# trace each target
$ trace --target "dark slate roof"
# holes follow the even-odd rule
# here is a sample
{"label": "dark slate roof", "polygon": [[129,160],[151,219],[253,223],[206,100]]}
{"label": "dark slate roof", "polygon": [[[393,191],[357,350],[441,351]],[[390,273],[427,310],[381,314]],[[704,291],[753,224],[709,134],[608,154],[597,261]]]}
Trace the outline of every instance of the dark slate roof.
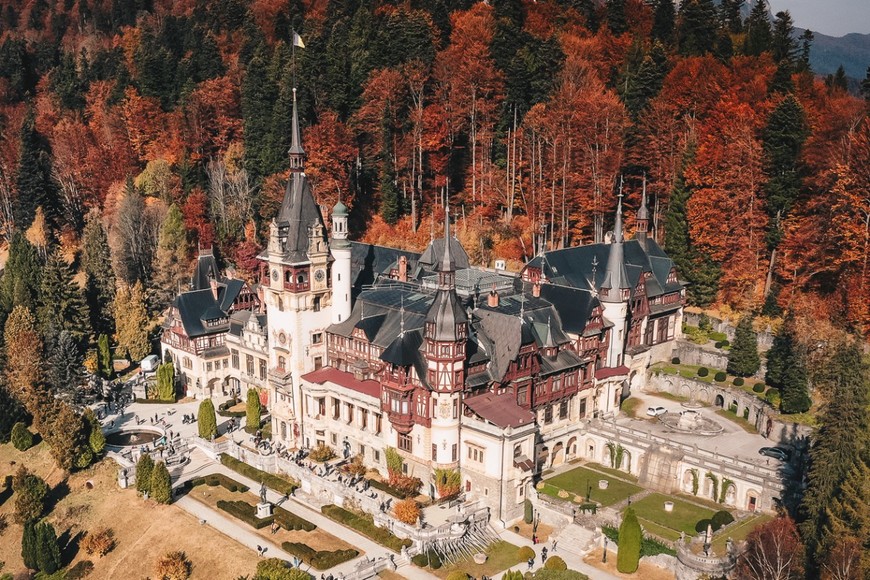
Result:
{"label": "dark slate roof", "polygon": [[266,330],[267,326],[267,316],[265,313],[261,314],[257,314],[249,310],[240,310],[232,313],[229,320],[229,334],[237,336],[241,336],[243,330],[245,326],[249,321],[252,316],[255,316],[260,327]]}
{"label": "dark slate roof", "polygon": [[541,286],[541,297],[549,302],[558,314],[559,324],[554,326],[563,331],[578,335],[582,334],[592,312],[600,303],[591,291],[544,283]]}
{"label": "dark slate roof", "polygon": [[197,262],[191,280],[191,290],[201,290],[210,288],[210,279],[220,280],[220,275],[215,257],[211,250],[203,250],[198,257]]}
{"label": "dark slate roof", "polygon": [[533,423],[536,416],[530,411],[517,405],[511,394],[496,395],[492,393],[485,393],[464,400],[464,404],[474,413],[489,422],[503,429],[509,427],[514,428]]}
{"label": "dark slate roof", "polygon": [[225,311],[229,311],[240,293],[245,284],[243,280],[237,279],[222,279],[218,289],[218,295],[220,302],[220,308]]}
{"label": "dark slate roof", "polygon": [[435,322],[434,340],[452,342],[458,340],[457,325],[466,323],[468,319],[465,310],[454,289],[438,291],[426,317],[426,322]]}
{"label": "dark slate roof", "polygon": [[187,336],[191,338],[214,333],[222,332],[227,329],[227,324],[222,324],[215,327],[207,328],[204,323],[205,320],[226,317],[225,313],[221,311],[210,289],[202,289],[183,293],[177,296],[173,304],[180,314],[182,325]]}
{"label": "dark slate roof", "polygon": [[398,261],[400,256],[404,255],[408,260],[408,275],[412,276],[417,261],[420,256],[418,253],[351,241],[351,264],[352,292],[354,296],[358,295],[364,287],[373,285],[381,274],[387,273]]}
{"label": "dark slate roof", "polygon": [[420,354],[419,350],[423,342],[423,337],[419,330],[414,330],[405,332],[396,338],[382,354],[380,358],[384,361],[397,366],[411,366],[418,362],[420,358]]}
{"label": "dark slate roof", "polygon": [[479,310],[476,312],[478,337],[483,334],[488,345],[491,363],[489,370],[491,377],[498,382],[503,379],[511,361],[515,359],[522,343],[522,325],[518,317],[491,310]]}
{"label": "dark slate roof", "polygon": [[[436,271],[438,263],[441,261],[444,255],[444,238],[439,237],[431,241],[418,260],[418,265],[429,271]],[[462,245],[456,237],[450,237],[450,255],[457,270],[470,267],[469,258]]]}
{"label": "dark slate roof", "polygon": [[323,241],[326,245],[326,230],[320,209],[314,199],[310,183],[304,173],[294,172],[290,176],[276,221],[279,228],[279,235],[286,240],[284,246],[283,257],[289,263],[308,262],[309,230],[312,226],[321,225],[323,234]]}

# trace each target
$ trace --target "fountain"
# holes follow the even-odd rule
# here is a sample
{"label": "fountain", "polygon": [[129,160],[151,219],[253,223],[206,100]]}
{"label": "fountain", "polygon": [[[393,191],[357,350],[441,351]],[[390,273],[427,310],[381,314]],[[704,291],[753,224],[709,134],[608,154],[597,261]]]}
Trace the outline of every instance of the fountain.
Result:
{"label": "fountain", "polygon": [[659,421],[676,431],[703,436],[714,436],[722,433],[724,429],[719,423],[709,418],[694,410],[688,409],[681,412],[679,415],[667,413],[658,417]]}
{"label": "fountain", "polygon": [[146,444],[150,444],[164,436],[162,432],[157,430],[153,431],[139,429],[128,431],[119,431],[106,435],[106,445],[113,447],[133,447]]}

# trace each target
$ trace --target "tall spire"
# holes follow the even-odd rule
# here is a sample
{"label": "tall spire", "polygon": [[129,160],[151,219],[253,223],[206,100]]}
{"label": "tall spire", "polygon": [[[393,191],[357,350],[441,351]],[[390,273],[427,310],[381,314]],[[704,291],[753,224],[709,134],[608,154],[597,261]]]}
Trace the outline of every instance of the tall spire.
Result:
{"label": "tall spire", "polygon": [[605,278],[601,287],[600,300],[604,302],[622,302],[622,290],[628,288],[628,278],[625,270],[623,244],[622,203],[622,182],[620,182],[619,198],[613,235],[610,246]]}
{"label": "tall spire", "polygon": [[641,204],[636,215],[636,238],[644,242],[649,229],[649,214],[647,206],[646,181],[646,176],[644,172],[642,196]]}
{"label": "tall spire", "polygon": [[299,126],[297,100],[297,90],[295,85],[292,90],[293,98],[292,123],[291,146],[289,150],[290,166],[291,171],[300,172],[304,170],[304,160],[305,152],[302,146],[301,134]]}
{"label": "tall spire", "polygon": [[442,257],[438,265],[437,271],[444,273],[449,272],[454,272],[456,268],[455,260],[452,255],[451,247],[450,224],[449,206],[447,206],[445,210],[444,248]]}

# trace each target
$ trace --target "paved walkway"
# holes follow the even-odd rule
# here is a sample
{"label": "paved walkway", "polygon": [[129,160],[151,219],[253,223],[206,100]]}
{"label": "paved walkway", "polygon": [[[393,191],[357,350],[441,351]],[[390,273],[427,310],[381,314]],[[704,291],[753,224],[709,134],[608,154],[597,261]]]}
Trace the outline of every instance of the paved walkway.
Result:
{"label": "paved walkway", "polygon": [[[509,530],[504,530],[498,533],[501,539],[520,546],[530,546],[535,552],[536,556],[532,571],[544,568],[541,559],[542,549],[546,546],[548,550],[548,557],[555,555],[560,557],[566,562],[568,569],[577,571],[587,575],[591,580],[617,580],[618,577],[596,568],[584,562],[582,556],[560,549],[557,542],[557,552],[552,552],[552,541],[544,544],[532,545],[531,541]],[[527,564],[522,563],[511,569],[525,572],[529,570]],[[504,576],[504,571],[492,578],[499,580]],[[558,543],[558,534],[556,538]]]}

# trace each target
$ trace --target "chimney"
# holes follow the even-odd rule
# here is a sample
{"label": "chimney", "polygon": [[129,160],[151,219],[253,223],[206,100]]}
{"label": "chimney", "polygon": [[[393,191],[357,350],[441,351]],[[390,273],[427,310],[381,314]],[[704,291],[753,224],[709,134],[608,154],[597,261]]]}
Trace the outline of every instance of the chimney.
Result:
{"label": "chimney", "polygon": [[402,282],[408,282],[408,261],[406,256],[403,255],[399,257],[398,264],[398,280]]}
{"label": "chimney", "polygon": [[216,301],[218,298],[218,287],[216,279],[214,277],[210,277],[209,282],[210,280],[210,285],[212,292],[213,295]]}
{"label": "chimney", "polygon": [[499,305],[499,295],[494,288],[488,293],[487,303],[490,308],[497,308]]}
{"label": "chimney", "polygon": [[537,298],[541,297],[540,296],[541,290],[541,286],[539,281],[537,281],[533,283],[532,288],[532,295]]}

